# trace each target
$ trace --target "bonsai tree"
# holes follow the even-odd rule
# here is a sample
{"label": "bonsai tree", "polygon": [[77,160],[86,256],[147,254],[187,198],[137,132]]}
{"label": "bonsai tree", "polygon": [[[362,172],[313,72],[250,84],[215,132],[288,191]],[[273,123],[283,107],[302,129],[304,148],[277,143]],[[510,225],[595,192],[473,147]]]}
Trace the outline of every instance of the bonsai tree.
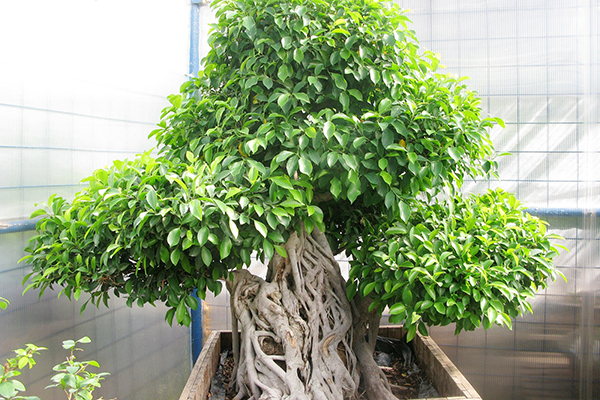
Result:
{"label": "bonsai tree", "polygon": [[[370,399],[393,399],[388,384],[372,358],[381,313],[389,306],[390,322],[403,323],[409,340],[432,325],[456,324],[456,332],[499,324],[510,326],[512,318],[531,308],[526,300],[558,273],[551,262],[556,253],[543,222],[523,211],[515,197],[499,189],[465,197],[460,190],[464,179],[489,178],[495,174],[494,150],[487,129],[502,120],[481,117],[478,97],[456,77],[438,72],[439,60],[435,54],[420,49],[406,17],[395,5],[377,0],[215,0],[218,20],[210,37],[211,48],[197,77],[184,83],[179,94],[170,96],[158,128],[150,134],[158,140],[157,155],[151,151],[94,172],[85,188],[70,202],[54,195],[34,216],[42,216],[25,258],[32,265],[29,288],[44,290],[56,284],[63,287],[62,293],[77,300],[84,291],[95,306],[112,297],[126,296],[128,304],[167,303],[167,320],[189,325],[189,309],[199,306],[193,290],[203,297],[208,289],[218,295],[224,281],[231,294],[234,340],[238,399],[347,399],[365,390]],[[247,269],[255,256],[269,266],[266,277],[253,276]],[[344,253],[351,258],[349,276],[344,280],[334,256]]]}

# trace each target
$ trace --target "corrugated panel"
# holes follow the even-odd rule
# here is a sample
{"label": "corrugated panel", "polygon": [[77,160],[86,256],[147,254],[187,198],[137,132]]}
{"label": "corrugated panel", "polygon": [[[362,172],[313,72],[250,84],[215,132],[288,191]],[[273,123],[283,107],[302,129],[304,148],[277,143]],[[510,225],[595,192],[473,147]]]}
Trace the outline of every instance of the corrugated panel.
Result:
{"label": "corrugated panel", "polygon": [[[36,0],[31,2],[1,2],[0,7],[0,36],[11,40],[0,40],[0,208],[0,221],[24,220],[34,209],[34,204],[45,201],[53,192],[68,197],[83,187],[78,183],[95,169],[151,148],[154,143],[146,138],[158,122],[168,94],[177,92],[188,71],[190,1],[186,0],[126,1],[79,1],[61,0],[49,2]],[[178,397],[190,372],[190,341],[188,328],[170,327],[164,320],[166,310],[163,306],[128,309],[122,301],[113,301],[110,308],[89,308],[79,316],[80,303],[72,303],[51,293],[38,300],[37,293],[30,292],[23,296],[21,282],[26,273],[26,265],[16,263],[24,254],[23,249],[30,233],[0,234],[0,295],[12,301],[9,309],[0,312],[0,361],[10,356],[12,350],[33,343],[51,348],[37,357],[38,365],[30,371],[25,371],[21,379],[30,390],[26,393],[48,400],[65,398],[58,390],[43,390],[50,383],[51,367],[67,356],[60,345],[63,340],[90,336],[92,343],[86,346],[82,358],[99,360],[102,370],[111,373],[98,392],[106,398],[135,399],[164,399]]]}
{"label": "corrugated panel", "polygon": [[[600,396],[600,307],[598,303],[600,284],[598,222],[594,219],[600,206],[598,102],[598,1],[553,0],[528,2],[508,1],[420,1],[404,0],[396,2],[412,11],[411,18],[423,46],[441,54],[449,72],[472,77],[469,85],[483,96],[483,111],[505,119],[506,129],[495,129],[492,133],[497,150],[514,154],[500,160],[501,183],[471,183],[469,189],[477,191],[499,186],[515,192],[522,201],[531,207],[579,209],[582,216],[551,217],[549,221],[554,231],[567,239],[563,243],[571,252],[560,255],[557,264],[570,281],[553,283],[533,301],[534,313],[516,321],[512,332],[499,327],[486,332],[461,334],[458,338],[453,338],[453,328],[434,328],[432,334],[485,399],[591,399]],[[588,215],[586,209],[597,210]]]}

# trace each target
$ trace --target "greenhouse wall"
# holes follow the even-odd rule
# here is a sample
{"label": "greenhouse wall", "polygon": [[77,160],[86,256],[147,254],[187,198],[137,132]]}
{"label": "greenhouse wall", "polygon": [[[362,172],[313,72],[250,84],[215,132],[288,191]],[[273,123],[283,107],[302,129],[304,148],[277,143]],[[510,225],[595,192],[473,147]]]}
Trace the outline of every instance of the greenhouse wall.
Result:
{"label": "greenhouse wall", "polygon": [[138,153],[151,149],[154,143],[146,138],[159,121],[161,110],[168,104],[165,96],[177,92],[189,69],[190,0],[101,0],[33,1],[0,2],[0,130],[0,295],[11,302],[6,310],[0,310],[0,361],[13,356],[12,350],[32,343],[50,348],[36,357],[38,364],[19,378],[29,388],[26,393],[47,400],[66,398],[58,389],[43,390],[50,383],[51,367],[64,360],[67,354],[61,347],[61,341],[89,336],[93,341],[78,358],[97,360],[101,366],[100,370],[111,374],[103,383],[97,397],[136,400],[177,398],[190,372],[190,333],[187,327],[171,327],[164,321],[165,307],[128,308],[122,300],[110,301],[110,308],[90,306],[80,315],[85,295],[77,303],[57,296],[58,290],[40,297],[32,291],[23,296],[21,282],[28,271],[26,264],[16,262],[25,255],[23,249],[34,232],[16,232],[16,222],[27,219],[37,203],[44,202],[53,193],[69,198],[84,187],[80,182],[95,169],[110,165],[114,159],[133,158]]}
{"label": "greenhouse wall", "polygon": [[550,223],[551,230],[566,238],[559,243],[570,249],[559,256],[557,264],[569,281],[558,279],[532,301],[534,313],[515,320],[512,331],[500,327],[454,336],[454,326],[430,329],[432,335],[485,399],[597,399],[600,395],[600,276],[598,214],[600,203],[600,132],[598,128],[598,1],[560,0],[529,1],[402,0],[397,2],[402,8],[410,9],[409,16],[422,46],[440,54],[447,72],[470,77],[469,86],[481,95],[483,112],[504,119],[507,128],[495,128],[492,135],[497,151],[512,155],[499,157],[501,182],[470,182],[466,190],[481,192],[488,187],[501,187],[512,192],[535,213]]}
{"label": "greenhouse wall", "polygon": [[[485,399],[591,399],[600,397],[600,279],[598,213],[600,205],[600,133],[598,127],[598,1],[562,0],[397,0],[402,8],[407,8],[422,46],[439,53],[447,72],[470,77],[469,86],[481,94],[483,112],[504,119],[507,128],[491,132],[498,152],[513,154],[500,157],[500,182],[470,182],[465,189],[478,192],[498,186],[515,193],[532,211],[549,222],[552,230],[566,238],[559,243],[570,249],[561,253],[557,264],[569,281],[557,280],[532,300],[534,313],[515,320],[512,331],[502,328],[454,335],[454,326],[432,328],[430,333]],[[11,40],[0,40],[0,193],[0,231],[29,216],[35,205],[54,193],[69,197],[82,188],[79,180],[116,159],[130,158],[153,146],[147,137],[158,121],[167,95],[176,91],[189,71],[190,3],[202,3],[188,0],[60,0],[52,1],[0,2],[0,36]],[[88,336],[92,339],[82,358],[99,360],[102,370],[112,373],[99,392],[106,398],[134,399],[164,399],[177,397],[190,371],[190,336],[188,328],[170,327],[164,322],[164,306],[128,309],[122,301],[112,301],[109,308],[89,308],[80,315],[80,304],[49,293],[39,299],[33,291],[21,296],[25,265],[17,263],[32,232],[0,233],[0,295],[12,301],[8,309],[0,312],[0,361],[12,355],[10,351],[31,342],[51,348],[38,357],[38,366],[21,376],[32,394],[47,400],[63,398],[57,390],[42,390],[49,383],[50,367],[65,358],[60,341]],[[207,298],[206,329],[229,327],[228,295]],[[205,53],[210,12],[201,5],[199,54]]]}

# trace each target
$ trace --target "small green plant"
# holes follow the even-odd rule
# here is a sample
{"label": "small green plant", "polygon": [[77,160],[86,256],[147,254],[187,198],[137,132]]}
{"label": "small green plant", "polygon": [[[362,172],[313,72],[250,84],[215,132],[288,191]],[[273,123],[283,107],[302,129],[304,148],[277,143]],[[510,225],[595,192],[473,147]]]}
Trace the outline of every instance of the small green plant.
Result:
{"label": "small green plant", "polygon": [[[92,342],[89,337],[84,337],[78,340],[65,340],[62,345],[64,349],[69,350],[70,354],[66,361],[54,366],[53,370],[57,372],[50,380],[55,383],[45,388],[60,387],[67,396],[67,400],[93,400],[93,391],[100,386],[100,381],[110,373],[92,373],[86,370],[89,366],[100,367],[96,361],[76,361],[75,351],[84,351],[76,345]],[[2,367],[0,377],[0,400],[41,400],[36,396],[21,396],[20,392],[25,392],[26,386],[14,377],[21,375],[21,370],[28,366],[30,370],[36,363],[33,357],[46,348],[37,346],[33,344],[27,344],[26,348],[15,350],[16,357],[8,359]]]}
{"label": "small green plant", "polygon": [[110,373],[93,373],[86,370],[90,366],[99,367],[98,363],[92,360],[88,361],[76,361],[75,352],[84,350],[76,346],[80,343],[91,343],[90,337],[84,337],[76,341],[72,340],[63,341],[63,348],[70,351],[70,356],[63,362],[53,367],[53,370],[57,372],[51,379],[54,384],[47,386],[47,388],[58,387],[64,391],[68,400],[93,400],[92,392],[97,388],[101,386],[100,381]]}
{"label": "small green plant", "polygon": [[33,344],[27,344],[26,348],[14,350],[17,356],[13,358],[7,359],[7,361],[2,367],[0,378],[0,400],[39,400],[39,398],[35,396],[23,396],[19,395],[19,392],[24,392],[26,389],[22,382],[14,378],[22,374],[18,371],[28,366],[31,369],[36,363],[33,356],[41,353],[38,352],[42,350],[48,350],[44,347],[39,347]]}

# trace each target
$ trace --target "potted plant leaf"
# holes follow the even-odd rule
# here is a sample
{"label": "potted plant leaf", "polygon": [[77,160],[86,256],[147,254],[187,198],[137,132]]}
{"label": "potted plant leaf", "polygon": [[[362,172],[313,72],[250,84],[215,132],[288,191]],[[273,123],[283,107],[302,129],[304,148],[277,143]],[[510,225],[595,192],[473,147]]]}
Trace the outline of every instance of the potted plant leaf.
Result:
{"label": "potted plant leaf", "polygon": [[[42,216],[26,256],[33,269],[28,287],[43,290],[57,283],[66,295],[78,299],[85,291],[94,305],[107,301],[110,296],[126,296],[129,304],[167,303],[167,321],[190,324],[189,309],[199,305],[192,291],[220,293],[223,280],[231,292],[238,399],[341,399],[354,397],[361,386],[372,400],[394,399],[372,356],[381,313],[388,306],[392,323],[403,323],[409,340],[432,325],[456,324],[456,332],[499,324],[510,326],[512,318],[531,308],[526,300],[558,273],[551,263],[556,253],[543,222],[523,211],[515,197],[499,189],[476,195],[461,194],[462,180],[494,177],[496,164],[488,129],[502,120],[482,116],[477,95],[467,89],[461,78],[439,72],[439,56],[420,48],[404,14],[396,5],[377,0],[215,0],[218,21],[210,36],[211,48],[198,75],[182,85],[180,94],[171,95],[158,128],[151,134],[158,142],[156,155],[150,151],[93,173],[86,181],[90,184],[70,202],[54,195],[35,216]],[[266,278],[254,276],[247,269],[254,255],[269,265]],[[351,257],[349,278],[344,280],[334,256],[343,252]],[[262,350],[266,342],[279,349],[273,356]]]}

